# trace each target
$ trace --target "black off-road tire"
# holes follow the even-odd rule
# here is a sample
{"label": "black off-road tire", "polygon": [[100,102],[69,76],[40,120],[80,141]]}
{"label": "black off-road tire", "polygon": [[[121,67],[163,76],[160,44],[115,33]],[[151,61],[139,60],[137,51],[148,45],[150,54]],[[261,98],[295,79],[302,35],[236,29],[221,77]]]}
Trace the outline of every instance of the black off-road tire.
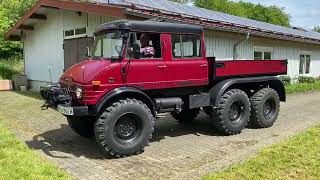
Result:
{"label": "black off-road tire", "polygon": [[107,107],[105,111],[101,115],[95,123],[95,135],[97,143],[101,150],[106,156],[119,158],[142,153],[144,151],[144,147],[148,145],[154,131],[154,121],[155,119],[150,110],[142,101],[135,99],[123,99],[125,100],[120,100]]}
{"label": "black off-road tire", "polygon": [[[220,132],[223,133],[227,135],[233,135],[240,134],[242,131],[247,125],[249,121],[250,117],[250,101],[247,95],[244,91],[237,89],[232,89],[227,92],[218,100],[218,104],[216,109],[214,111],[214,117],[213,119],[215,128]],[[233,109],[236,112],[238,113],[233,113]],[[231,117],[231,113],[232,111],[232,115]],[[232,116],[235,115],[237,116]]]}
{"label": "black off-road tire", "polygon": [[200,109],[198,108],[194,108],[196,109],[191,109],[183,110],[179,113],[175,112],[172,112],[171,114],[174,119],[178,120],[179,123],[191,123],[198,115],[200,111]]}
{"label": "black off-road tire", "polygon": [[67,117],[67,120],[69,125],[74,132],[83,137],[90,138],[94,136],[94,122],[93,118],[89,117]]}
{"label": "black off-road tire", "polygon": [[[280,102],[278,93],[273,89],[271,88],[264,88],[259,91],[253,95],[250,99],[252,111],[251,114],[251,119],[250,123],[253,127],[260,128],[267,128],[273,126],[273,125],[278,117],[280,109]],[[270,106],[268,107],[266,109],[266,106]]]}

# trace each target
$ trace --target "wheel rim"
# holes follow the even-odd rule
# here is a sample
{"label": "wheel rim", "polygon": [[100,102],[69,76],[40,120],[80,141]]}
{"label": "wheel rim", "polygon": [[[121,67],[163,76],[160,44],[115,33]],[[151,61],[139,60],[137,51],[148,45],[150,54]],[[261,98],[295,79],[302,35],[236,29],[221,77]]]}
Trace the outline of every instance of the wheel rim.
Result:
{"label": "wheel rim", "polygon": [[271,119],[274,115],[276,111],[276,101],[275,103],[274,99],[270,98],[264,103],[263,108],[263,114],[266,119]]}
{"label": "wheel rim", "polygon": [[141,121],[140,117],[134,114],[130,113],[129,113],[121,116],[117,121],[114,130],[114,132],[115,138],[119,141],[117,142],[124,143],[132,142],[140,135],[141,131]]}
{"label": "wheel rim", "polygon": [[242,119],[244,110],[245,108],[243,104],[244,103],[238,102],[234,102],[231,106],[229,112],[229,118],[232,123],[237,123]]}

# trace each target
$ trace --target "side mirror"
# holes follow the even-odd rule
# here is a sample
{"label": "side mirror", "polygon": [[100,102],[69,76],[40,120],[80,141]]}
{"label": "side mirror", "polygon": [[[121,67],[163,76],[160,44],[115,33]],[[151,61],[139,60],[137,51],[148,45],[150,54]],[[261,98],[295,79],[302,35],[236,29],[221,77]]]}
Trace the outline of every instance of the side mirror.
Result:
{"label": "side mirror", "polygon": [[128,53],[131,58],[140,59],[140,54],[141,56],[140,51],[140,47],[137,43],[133,43],[131,47],[129,47],[128,52]]}

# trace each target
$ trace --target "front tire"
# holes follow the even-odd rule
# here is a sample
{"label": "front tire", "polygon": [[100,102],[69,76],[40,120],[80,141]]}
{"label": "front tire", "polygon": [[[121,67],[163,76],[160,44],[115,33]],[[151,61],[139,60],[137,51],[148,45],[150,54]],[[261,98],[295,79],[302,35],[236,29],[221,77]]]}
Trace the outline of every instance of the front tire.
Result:
{"label": "front tire", "polygon": [[262,89],[256,93],[254,95],[250,100],[251,101],[252,109],[251,123],[254,127],[259,128],[267,128],[273,126],[273,125],[278,117],[280,108],[280,103],[279,96],[275,90],[270,88],[265,88],[263,89]]}
{"label": "front tire", "polygon": [[74,132],[81,136],[86,138],[90,138],[94,136],[94,121],[92,118],[88,117],[67,117],[67,120],[69,125]]}
{"label": "front tire", "polygon": [[144,151],[144,147],[147,146],[154,130],[154,118],[152,114],[150,109],[144,103],[139,100],[135,99],[127,99],[123,100],[120,100],[114,103],[106,109],[98,119],[95,124],[95,134],[98,145],[104,154],[109,156],[118,158],[142,153]]}
{"label": "front tire", "polygon": [[218,100],[218,104],[216,109],[214,110],[215,118],[213,119],[215,127],[217,128],[217,130],[227,135],[233,135],[240,134],[245,127],[247,126],[250,116],[250,103],[249,99],[247,95],[244,91],[237,89],[232,89],[227,92]]}

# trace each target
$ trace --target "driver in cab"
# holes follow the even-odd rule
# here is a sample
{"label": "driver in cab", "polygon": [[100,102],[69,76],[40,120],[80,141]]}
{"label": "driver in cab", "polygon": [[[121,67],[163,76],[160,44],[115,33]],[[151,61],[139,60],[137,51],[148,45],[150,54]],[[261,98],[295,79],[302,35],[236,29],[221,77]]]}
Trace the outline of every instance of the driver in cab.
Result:
{"label": "driver in cab", "polygon": [[140,53],[142,58],[153,58],[155,55],[155,50],[153,46],[151,45],[150,44],[150,40],[151,40],[150,36],[146,34],[142,34],[140,37],[140,41],[141,45]]}

